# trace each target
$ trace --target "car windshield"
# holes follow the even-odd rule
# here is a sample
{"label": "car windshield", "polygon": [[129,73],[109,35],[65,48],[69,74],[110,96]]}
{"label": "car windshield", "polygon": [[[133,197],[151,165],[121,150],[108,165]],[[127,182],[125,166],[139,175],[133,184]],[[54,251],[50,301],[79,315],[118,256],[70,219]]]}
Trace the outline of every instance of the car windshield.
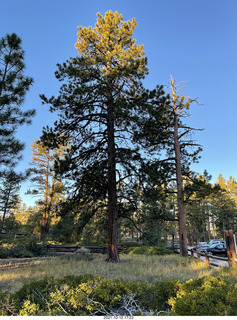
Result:
{"label": "car windshield", "polygon": [[222,243],[218,244],[214,244],[209,247],[211,248],[223,248],[226,246]]}
{"label": "car windshield", "polygon": [[215,239],[211,240],[210,240],[206,243],[211,244],[215,244],[223,242],[223,240]]}

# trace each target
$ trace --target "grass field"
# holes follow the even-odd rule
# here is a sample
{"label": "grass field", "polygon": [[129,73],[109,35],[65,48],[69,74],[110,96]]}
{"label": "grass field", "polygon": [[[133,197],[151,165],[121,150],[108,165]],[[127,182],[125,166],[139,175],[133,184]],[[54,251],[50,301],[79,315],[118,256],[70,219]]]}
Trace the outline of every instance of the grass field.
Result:
{"label": "grass field", "polygon": [[205,263],[198,261],[190,257],[185,258],[178,255],[167,255],[163,256],[151,255],[121,255],[121,262],[116,264],[105,262],[105,256],[98,254],[91,254],[87,255],[68,255],[44,258],[33,261],[30,266],[25,266],[15,269],[0,270],[0,289],[14,292],[21,288],[26,281],[41,279],[46,276],[53,276],[59,278],[68,275],[72,275],[91,274],[114,279],[120,277],[128,281],[132,280],[153,282],[166,280],[177,279],[184,281],[210,275],[214,276],[221,275],[230,278],[233,282],[237,282],[237,272],[228,268],[223,268],[218,270],[206,266]]}

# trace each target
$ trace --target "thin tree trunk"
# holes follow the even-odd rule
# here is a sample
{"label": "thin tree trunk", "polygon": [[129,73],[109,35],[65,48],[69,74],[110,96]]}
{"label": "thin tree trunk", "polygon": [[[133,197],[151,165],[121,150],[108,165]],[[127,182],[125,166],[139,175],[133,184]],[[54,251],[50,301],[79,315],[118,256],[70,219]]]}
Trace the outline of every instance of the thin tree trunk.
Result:
{"label": "thin tree trunk", "polygon": [[193,234],[191,234],[191,246],[193,246],[194,245],[194,241]]}
{"label": "thin tree trunk", "polygon": [[176,244],[178,242],[177,235],[177,225],[175,221],[174,234],[174,240]]}
{"label": "thin tree trunk", "polygon": [[213,214],[212,219],[213,230],[214,240],[216,236],[215,231],[215,219]]}
{"label": "thin tree trunk", "polygon": [[226,228],[225,224],[225,220],[223,216],[222,220],[223,228],[223,234],[225,232]]}
{"label": "thin tree trunk", "polygon": [[48,188],[49,170],[49,155],[47,158],[45,178],[45,185],[44,202],[43,215],[43,219],[41,229],[40,240],[42,241],[44,237],[46,231],[47,219],[47,215],[48,197]]}
{"label": "thin tree trunk", "polygon": [[108,255],[106,261],[115,262],[119,262],[118,241],[118,219],[117,200],[116,177],[115,149],[114,126],[112,107],[110,104],[108,107]]}
{"label": "thin tree trunk", "polygon": [[188,256],[187,243],[186,220],[185,213],[184,196],[183,183],[181,165],[181,161],[180,146],[178,138],[178,120],[174,110],[174,138],[175,158],[176,170],[177,192],[178,205],[179,219],[179,231],[180,251],[180,255],[183,256]]}
{"label": "thin tree trunk", "polygon": [[208,240],[212,239],[211,238],[211,231],[210,218],[209,211],[207,207],[207,219],[208,233]]}
{"label": "thin tree trunk", "polygon": [[56,172],[54,172],[54,176],[53,177],[51,189],[50,191],[48,204],[47,209],[46,221],[45,232],[48,232],[49,226],[49,222],[51,209],[53,201],[54,195],[54,188],[56,180]]}

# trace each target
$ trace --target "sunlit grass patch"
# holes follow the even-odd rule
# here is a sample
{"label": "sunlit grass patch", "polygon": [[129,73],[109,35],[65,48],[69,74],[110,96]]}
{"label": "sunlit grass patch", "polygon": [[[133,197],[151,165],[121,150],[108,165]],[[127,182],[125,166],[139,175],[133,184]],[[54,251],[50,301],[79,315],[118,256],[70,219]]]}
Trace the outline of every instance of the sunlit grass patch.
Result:
{"label": "sunlit grass patch", "polygon": [[92,274],[113,279],[118,278],[122,278],[127,281],[135,280],[144,282],[147,281],[151,283],[158,281],[162,281],[176,279],[183,281],[215,274],[219,271],[206,266],[205,263],[200,262],[190,257],[184,258],[177,255],[156,256],[148,255],[121,255],[121,263],[109,263],[105,261],[106,256],[97,254],[84,256],[78,255],[70,255],[50,257],[35,261],[29,266],[24,266],[20,268],[0,271],[0,288],[13,292],[19,289],[25,283],[30,280],[38,280],[46,276],[53,276],[57,279],[67,275],[77,275]]}

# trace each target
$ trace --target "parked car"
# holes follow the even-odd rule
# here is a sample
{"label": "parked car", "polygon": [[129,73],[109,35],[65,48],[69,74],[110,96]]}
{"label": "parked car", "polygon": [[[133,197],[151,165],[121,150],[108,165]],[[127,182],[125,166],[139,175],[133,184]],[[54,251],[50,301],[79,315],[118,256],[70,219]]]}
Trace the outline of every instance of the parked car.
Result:
{"label": "parked car", "polygon": [[207,248],[211,247],[210,246],[206,244],[202,244],[202,245],[199,244],[198,246],[191,248],[196,251],[198,250],[202,252],[205,252]]}
{"label": "parked car", "polygon": [[218,244],[214,244],[210,247],[206,249],[206,252],[212,254],[212,255],[216,255],[227,256],[227,251],[225,243],[220,243]]}
{"label": "parked car", "polygon": [[212,239],[207,242],[198,242],[200,243],[196,246],[192,248],[194,250],[205,251],[207,251],[203,249],[205,248],[206,249],[210,247],[215,244],[221,244],[219,243],[225,244],[225,240],[216,239]]}
{"label": "parked car", "polygon": [[197,245],[202,246],[207,245],[207,242],[199,242],[199,244]]}
{"label": "parked car", "polygon": [[215,244],[224,243],[225,245],[225,240],[216,239],[212,239],[210,240],[206,243],[210,246]]}
{"label": "parked car", "polygon": [[210,246],[208,245],[203,245],[197,249],[198,251],[202,252],[206,252],[209,247],[210,249]]}

